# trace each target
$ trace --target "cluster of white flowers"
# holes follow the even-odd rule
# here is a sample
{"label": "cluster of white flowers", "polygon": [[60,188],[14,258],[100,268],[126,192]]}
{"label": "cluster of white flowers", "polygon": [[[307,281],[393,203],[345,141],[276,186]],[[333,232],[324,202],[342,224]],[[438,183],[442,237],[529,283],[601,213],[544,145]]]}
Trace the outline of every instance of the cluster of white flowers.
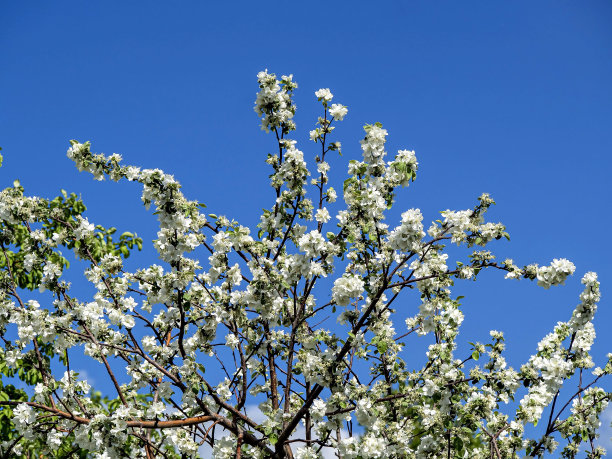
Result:
{"label": "cluster of white flowers", "polygon": [[94,225],[88,222],[88,220],[79,216],[78,219],[78,226],[74,230],[74,232],[76,239],[84,239],[89,236],[93,234],[94,230]]}
{"label": "cluster of white flowers", "polygon": [[[274,177],[275,182],[285,183],[290,190],[296,191],[301,187],[309,173],[304,159],[304,155],[302,151],[296,148],[294,144],[290,144],[292,145],[287,149],[283,163]],[[275,186],[277,183],[273,183]]]}
{"label": "cluster of white flowers", "polygon": [[[530,359],[529,366],[525,371],[535,371],[538,378],[527,394],[521,401],[521,414],[528,422],[537,422],[546,406],[552,401],[564,380],[570,377],[577,368],[587,368],[593,365],[588,353],[593,342],[595,334],[591,321],[596,310],[596,303],[599,299],[599,284],[595,273],[586,273],[581,282],[586,286],[581,296],[581,300],[568,323],[559,322],[554,331],[545,337],[538,345],[538,354]],[[560,284],[575,269],[573,264],[564,259],[554,261],[550,268],[542,268],[550,282],[543,286],[547,288],[551,285]],[[571,348],[567,350],[562,346],[563,341],[573,334]],[[573,358],[568,354],[569,350],[573,350]]]}
{"label": "cluster of white flowers", "polygon": [[[160,225],[160,229],[157,234],[158,238],[154,244],[162,259],[170,263],[175,262],[182,258],[184,253],[192,251],[201,244],[204,239],[200,233],[200,229],[206,224],[206,218],[197,211],[197,203],[187,201],[179,190],[180,186],[171,175],[165,174],[159,170],[147,170],[141,172],[138,179],[143,185],[142,201],[147,205],[154,201]],[[184,214],[189,211],[189,218]]]}
{"label": "cluster of white flowers", "polygon": [[443,224],[450,228],[449,232],[452,234],[451,242],[458,244],[462,243],[466,238],[466,232],[471,231],[474,227],[472,220],[473,210],[455,211],[447,210],[440,213],[444,218]]}
{"label": "cluster of white flowers", "polygon": [[229,436],[225,436],[216,440],[213,452],[213,457],[216,459],[230,459],[235,457],[236,445],[236,441],[234,437]]}
{"label": "cluster of white flowers", "polygon": [[[602,423],[600,417],[603,411],[609,407],[609,399],[606,393],[600,388],[588,388],[581,398],[576,398],[572,401],[571,414],[561,425],[560,429],[562,436],[570,441],[569,445],[563,450],[567,457],[572,453],[577,454],[580,441],[583,435],[592,438],[597,438],[599,429]],[[601,447],[597,450],[598,456],[592,455],[595,457],[605,457],[606,451]]]}
{"label": "cluster of white flowers", "polygon": [[308,258],[314,258],[318,257],[322,254],[329,249],[328,245],[323,237],[318,231],[312,231],[303,235],[299,238],[298,242],[300,249],[305,253]]}
{"label": "cluster of white flowers", "polygon": [[330,219],[331,217],[328,210],[324,207],[323,208],[317,209],[315,216],[316,221],[322,223],[327,223]]}
{"label": "cluster of white flowers", "polygon": [[389,162],[385,172],[385,178],[391,188],[394,188],[399,186],[404,187],[409,186],[410,182],[415,180],[418,167],[418,162],[414,151],[404,150],[399,150],[394,160]]}
{"label": "cluster of white flowers", "polygon": [[332,104],[329,111],[330,111],[330,115],[337,121],[342,121],[348,112],[348,108],[346,106],[339,104]]}
{"label": "cluster of white flowers", "polygon": [[547,289],[551,286],[560,284],[563,285],[567,277],[575,272],[575,265],[566,259],[554,259],[550,266],[542,267],[538,268],[537,275],[538,285]]}
{"label": "cluster of white flowers", "polygon": [[396,161],[404,163],[412,170],[417,170],[418,164],[417,158],[414,150],[399,150],[397,154]]}
{"label": "cluster of white flowers", "polygon": [[254,110],[260,116],[262,116],[262,129],[267,132],[286,125],[288,130],[293,130],[295,125],[292,120],[295,113],[295,106],[292,101],[291,96],[293,89],[297,88],[297,84],[293,82],[292,75],[286,76],[283,75],[280,81],[276,79],[276,75],[270,74],[266,71],[259,72],[257,76],[260,90],[257,94]]}
{"label": "cluster of white flowers", "polygon": [[388,133],[386,129],[383,129],[381,125],[375,124],[370,126],[366,126],[366,137],[360,142],[363,153],[363,157],[365,162],[372,165],[380,164],[383,160],[386,154],[384,147]]}
{"label": "cluster of white flowers", "polygon": [[29,426],[35,423],[37,417],[35,412],[29,405],[25,403],[21,403],[13,410],[14,420],[16,426],[20,434],[25,435],[30,431]]}
{"label": "cluster of white flowers", "polygon": [[334,283],[332,290],[332,299],[337,305],[345,306],[350,303],[351,298],[356,298],[360,296],[364,289],[364,283],[362,279],[358,277],[349,275],[337,279]]}
{"label": "cluster of white flowers", "polygon": [[322,101],[326,103],[331,101],[333,99],[333,95],[329,89],[330,88],[321,88],[315,92],[315,96],[317,97],[319,101]]}
{"label": "cluster of white flowers", "polygon": [[410,209],[402,214],[402,221],[400,225],[389,234],[389,245],[395,250],[406,252],[417,251],[420,246],[420,242],[424,236],[422,221],[423,217],[419,209]]}
{"label": "cluster of white flowers", "polygon": [[74,161],[79,171],[86,171],[91,173],[96,180],[104,180],[104,165],[106,158],[101,155],[91,156],[89,150],[89,145],[80,143],[72,140],[71,146],[67,151],[68,158]]}

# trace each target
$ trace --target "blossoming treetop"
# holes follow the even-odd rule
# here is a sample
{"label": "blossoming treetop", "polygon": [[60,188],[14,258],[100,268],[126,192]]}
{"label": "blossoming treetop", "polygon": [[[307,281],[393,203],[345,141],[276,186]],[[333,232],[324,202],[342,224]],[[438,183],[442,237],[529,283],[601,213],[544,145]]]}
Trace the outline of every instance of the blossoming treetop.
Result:
{"label": "blossoming treetop", "polygon": [[[3,340],[0,365],[5,381],[0,385],[1,451],[5,456],[42,454],[54,457],[195,457],[208,447],[216,458],[317,458],[330,449],[342,458],[492,458],[541,457],[563,443],[562,456],[575,458],[585,442],[589,457],[603,457],[603,449],[594,447],[600,415],[611,396],[595,384],[612,370],[611,361],[596,369],[589,354],[595,335],[592,322],[600,289],[595,272],[585,274],[580,302],[571,317],[542,339],[536,353],[518,371],[506,366],[503,333],[491,330],[489,343],[474,343],[470,355],[457,355],[456,340],[463,317],[459,300],[451,291],[455,281],[477,278],[483,270],[494,269],[507,278],[533,280],[545,288],[560,284],[575,271],[572,263],[562,258],[542,267],[534,264],[520,267],[510,259],[499,261],[485,247],[494,240],[508,237],[504,225],[483,220],[494,199],[484,193],[472,209],[446,212],[425,231],[420,209],[405,210],[398,225],[388,225],[385,215],[393,205],[396,190],[415,180],[419,164],[413,151],[401,150],[387,162],[386,131],[379,123],[365,126],[362,161],[351,160],[342,195],[345,204],[332,220],[330,209],[339,195],[328,183],[329,155],[341,149],[340,143],[330,141],[335,125],[347,115],[347,107],[334,102],[329,88],[315,93],[324,111],[310,137],[317,147],[312,171],[289,133],[295,130],[293,93],[297,85],[290,76],[277,77],[266,72],[258,74],[259,92],[254,106],[265,131],[274,134],[275,152],[267,156],[274,198],[255,232],[224,216],[202,214],[202,204],[185,198],[176,179],[160,171],[123,165],[120,155],[93,154],[88,143],[73,142],[67,153],[80,170],[90,172],[97,179],[126,180],[141,183],[143,204],[154,206],[160,225],[154,245],[162,262],[128,273],[122,261],[143,242],[130,232],[116,238],[113,231],[90,223],[77,196],[65,194],[52,200],[26,196],[18,182],[0,193],[0,324]],[[84,351],[106,373],[115,398],[103,398],[70,368],[71,355]],[[66,250],[87,264],[85,275],[97,292],[88,299],[72,295]],[[430,339],[425,366],[409,370],[402,355],[410,350],[410,339]],[[470,256],[450,267],[444,251],[447,243],[470,247]],[[574,375],[579,375],[577,388],[566,396],[561,385]],[[16,388],[12,383],[17,376],[34,389],[30,393]],[[528,423],[539,426],[535,437],[524,432]],[[411,317],[397,323],[400,310]],[[41,292],[39,299],[28,299],[36,289]]]}

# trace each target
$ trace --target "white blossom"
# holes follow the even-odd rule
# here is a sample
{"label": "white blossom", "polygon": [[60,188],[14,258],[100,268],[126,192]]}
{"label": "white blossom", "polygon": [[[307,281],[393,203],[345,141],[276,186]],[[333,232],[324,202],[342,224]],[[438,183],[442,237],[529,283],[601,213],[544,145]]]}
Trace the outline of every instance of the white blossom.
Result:
{"label": "white blossom", "polygon": [[345,306],[349,304],[351,298],[356,298],[364,291],[364,283],[362,279],[354,276],[343,276],[335,281],[332,291],[332,298],[335,303],[342,306]]}
{"label": "white blossom", "polygon": [[316,221],[322,223],[327,223],[330,219],[331,218],[329,213],[327,209],[325,208],[321,208],[316,211],[315,218]]}
{"label": "white blossom", "polygon": [[537,272],[538,285],[547,289],[551,286],[560,284],[563,285],[567,277],[575,272],[575,265],[566,259],[554,259],[550,266],[539,268]]}
{"label": "white blossom", "polygon": [[315,96],[320,100],[324,100],[322,101],[327,102],[332,101],[333,95],[328,88],[323,88],[318,90],[315,92]]}
{"label": "white blossom", "polygon": [[348,112],[348,110],[346,106],[339,104],[332,104],[329,111],[334,120],[341,121],[342,121]]}

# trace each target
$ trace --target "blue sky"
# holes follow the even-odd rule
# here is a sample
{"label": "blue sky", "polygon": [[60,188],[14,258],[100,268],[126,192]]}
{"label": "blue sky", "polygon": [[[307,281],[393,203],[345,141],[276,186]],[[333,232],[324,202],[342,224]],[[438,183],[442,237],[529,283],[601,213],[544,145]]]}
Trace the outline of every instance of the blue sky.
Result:
{"label": "blue sky", "polygon": [[[331,88],[337,102],[347,105],[350,113],[334,132],[343,145],[343,156],[332,160],[332,183],[341,184],[349,160],[359,158],[363,124],[380,121],[389,132],[388,151],[415,149],[420,163],[419,178],[400,197],[388,223],[395,224],[402,210],[419,206],[429,222],[443,209],[470,209],[481,192],[488,192],[498,201],[489,218],[506,224],[512,240],[491,246],[502,259],[509,255],[518,263],[546,263],[563,256],[576,263],[576,273],[566,286],[545,291],[527,282],[505,282],[497,272],[484,276],[483,282],[461,285],[466,320],[461,330],[465,340],[485,340],[491,328],[506,332],[509,362],[517,368],[534,350],[538,341],[559,321],[568,319],[579,298],[581,274],[594,269],[601,277],[603,297],[595,324],[598,335],[593,354],[600,364],[612,347],[612,303],[609,294],[612,283],[609,242],[612,159],[612,3],[608,1],[418,2],[294,2],[264,5],[260,2],[65,2],[3,2],[0,8],[0,49],[3,55],[0,76],[0,142],[5,160],[0,173],[0,186],[5,187],[18,177],[29,194],[53,197],[62,188],[82,194],[91,222],[136,231],[148,242],[155,237],[154,217],[140,206],[140,190],[131,184],[100,183],[77,171],[65,155],[69,139],[92,140],[93,151],[122,154],[126,163],[165,170],[176,175],[188,197],[206,203],[210,212],[225,214],[253,227],[261,209],[272,203],[265,158],[275,142],[261,131],[253,108],[257,72],[266,68],[278,74],[295,74],[298,130],[294,137],[308,158],[316,153],[307,136],[319,113],[314,91],[321,87]],[[151,249],[134,262],[144,265],[155,261]]]}

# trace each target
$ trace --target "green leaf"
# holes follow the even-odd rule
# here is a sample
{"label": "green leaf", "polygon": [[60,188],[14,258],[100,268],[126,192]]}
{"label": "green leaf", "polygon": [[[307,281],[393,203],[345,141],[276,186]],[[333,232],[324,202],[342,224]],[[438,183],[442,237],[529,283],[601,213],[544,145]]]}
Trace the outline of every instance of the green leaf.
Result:
{"label": "green leaf", "polygon": [[355,177],[351,177],[347,179],[346,179],[343,184],[343,191],[347,191],[345,190],[350,187],[352,184],[356,182],[356,178]]}

